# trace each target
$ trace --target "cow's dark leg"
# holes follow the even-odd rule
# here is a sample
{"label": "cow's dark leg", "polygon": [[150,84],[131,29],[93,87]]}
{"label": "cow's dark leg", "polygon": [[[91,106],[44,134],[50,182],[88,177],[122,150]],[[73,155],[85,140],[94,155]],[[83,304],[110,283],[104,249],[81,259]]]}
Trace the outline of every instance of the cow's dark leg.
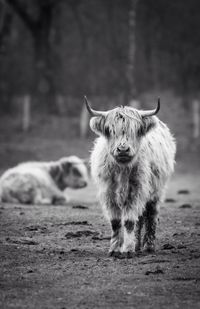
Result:
{"label": "cow's dark leg", "polygon": [[119,218],[111,218],[111,229],[112,229],[110,245],[109,254],[112,256],[116,256],[120,255],[120,250],[122,243],[122,237],[121,228],[122,230],[121,218],[117,217]]}
{"label": "cow's dark leg", "polygon": [[61,195],[53,195],[52,199],[52,203],[55,205],[65,205],[68,201],[68,200],[65,196],[60,194]]}
{"label": "cow's dark leg", "polygon": [[136,225],[135,232],[136,242],[135,251],[140,251],[141,247],[141,233],[144,222],[144,218],[143,215],[139,217]]}
{"label": "cow's dark leg", "polygon": [[[120,251],[122,244],[123,240],[122,229],[121,209],[115,204],[115,206],[116,207],[110,207],[108,214],[110,219],[111,227],[111,236],[109,252],[110,255],[118,257],[120,255]],[[114,206],[114,205],[110,204],[109,206]]]}
{"label": "cow's dark leg", "polygon": [[124,205],[123,215],[124,231],[124,240],[123,245],[121,251],[123,255],[129,258],[129,257],[133,257],[135,252],[136,246],[136,235],[135,235],[137,220],[138,222],[138,210],[140,206],[140,203],[139,194],[141,186],[139,180],[139,174],[138,169],[139,169],[138,165],[135,165],[131,172],[129,176],[129,185],[127,198]]}
{"label": "cow's dark leg", "polygon": [[120,254],[120,249],[123,241],[122,237],[122,223],[121,219],[122,215],[121,210],[118,206],[116,202],[116,197],[115,193],[116,189],[116,183],[113,181],[110,186],[108,190],[106,195],[104,197],[103,203],[107,214],[109,218],[111,226],[111,239],[110,243],[109,254],[112,256],[116,256]]}
{"label": "cow's dark leg", "polygon": [[144,214],[145,229],[145,233],[143,243],[144,249],[149,252],[154,252],[155,250],[156,229],[157,223],[157,213],[158,215],[157,206],[158,202],[157,199],[154,199],[154,200],[147,202],[146,207]]}

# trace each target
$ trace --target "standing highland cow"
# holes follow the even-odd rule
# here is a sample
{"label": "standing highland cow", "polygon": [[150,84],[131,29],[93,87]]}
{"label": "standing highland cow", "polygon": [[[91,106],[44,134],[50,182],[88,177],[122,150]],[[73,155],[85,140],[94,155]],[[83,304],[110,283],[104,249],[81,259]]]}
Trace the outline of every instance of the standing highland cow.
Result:
{"label": "standing highland cow", "polygon": [[151,111],[141,111],[128,106],[118,107],[108,111],[103,112],[93,110],[85,97],[86,106],[92,117],[90,121],[90,126],[93,131],[101,137],[96,139],[93,151],[91,155],[91,171],[94,179],[98,186],[100,201],[110,221],[112,230],[111,242],[109,253],[117,257],[132,257],[135,251],[140,250],[141,244],[141,229],[145,224],[145,232],[143,242],[143,246],[146,251],[155,251],[155,239],[157,219],[159,204],[163,201],[168,180],[174,169],[174,161],[176,149],[175,141],[166,125],[155,116],[161,107],[159,101],[156,109]]}

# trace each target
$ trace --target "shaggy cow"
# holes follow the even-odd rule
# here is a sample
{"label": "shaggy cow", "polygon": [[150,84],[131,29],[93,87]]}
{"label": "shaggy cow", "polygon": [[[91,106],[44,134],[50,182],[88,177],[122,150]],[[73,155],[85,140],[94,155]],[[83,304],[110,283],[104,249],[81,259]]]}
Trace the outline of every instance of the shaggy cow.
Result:
{"label": "shaggy cow", "polygon": [[82,188],[87,185],[88,177],[87,169],[83,161],[75,156],[69,156],[53,162],[28,162],[20,164],[15,167],[9,169],[4,173],[0,179],[0,198],[2,202],[29,204],[63,204],[68,201],[62,191],[67,187],[76,188]]}
{"label": "shaggy cow", "polygon": [[155,251],[155,238],[157,218],[159,205],[163,200],[168,180],[174,169],[174,160],[176,148],[175,141],[166,125],[155,116],[159,110],[160,106],[160,102],[158,99],[158,104],[156,109],[151,111],[142,111],[126,106],[118,107],[108,111],[102,112],[93,110],[85,97],[86,106],[92,117],[90,121],[90,129],[100,136],[96,139],[93,151],[91,155],[91,173],[98,187],[100,201],[110,221],[112,230],[111,242],[109,253],[117,257],[132,257],[135,250],[140,250],[141,244],[141,230],[144,223],[145,231],[143,242],[144,250],[151,251]]}

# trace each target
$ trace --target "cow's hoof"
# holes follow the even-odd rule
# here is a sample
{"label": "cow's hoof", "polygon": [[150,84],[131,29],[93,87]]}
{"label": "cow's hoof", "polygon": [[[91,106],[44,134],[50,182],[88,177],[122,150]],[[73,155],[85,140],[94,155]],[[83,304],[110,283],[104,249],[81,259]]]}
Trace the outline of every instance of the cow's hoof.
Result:
{"label": "cow's hoof", "polygon": [[139,253],[141,252],[141,246],[142,245],[138,244],[135,246],[135,251]]}
{"label": "cow's hoof", "polygon": [[127,251],[129,252],[123,252],[121,253],[121,257],[119,258],[124,259],[131,259],[135,256],[135,252],[131,251]]}
{"label": "cow's hoof", "polygon": [[128,259],[130,259],[134,257],[135,256],[135,252],[132,252],[130,251],[126,253],[127,260]]}
{"label": "cow's hoof", "polygon": [[60,196],[54,196],[53,199],[53,204],[56,205],[63,205],[67,204],[68,200],[67,198]]}
{"label": "cow's hoof", "polygon": [[153,243],[145,243],[143,248],[145,252],[150,253],[154,253],[155,251],[155,244]]}
{"label": "cow's hoof", "polygon": [[121,256],[121,252],[119,251],[110,251],[109,254],[110,257],[119,258],[120,260]]}

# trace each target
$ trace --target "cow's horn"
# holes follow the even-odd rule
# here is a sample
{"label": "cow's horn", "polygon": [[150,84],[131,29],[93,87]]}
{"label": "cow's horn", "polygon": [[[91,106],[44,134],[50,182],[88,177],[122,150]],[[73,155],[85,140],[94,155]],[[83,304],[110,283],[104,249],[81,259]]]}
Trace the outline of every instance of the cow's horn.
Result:
{"label": "cow's horn", "polygon": [[156,109],[147,111],[140,111],[141,118],[142,117],[146,117],[155,115],[159,112],[160,108],[160,98],[158,98],[157,105]]}
{"label": "cow's horn", "polygon": [[91,107],[88,101],[86,96],[84,96],[84,102],[85,100],[86,107],[90,115],[94,117],[95,116],[105,116],[109,113],[108,112],[104,111],[97,111],[91,108]]}

